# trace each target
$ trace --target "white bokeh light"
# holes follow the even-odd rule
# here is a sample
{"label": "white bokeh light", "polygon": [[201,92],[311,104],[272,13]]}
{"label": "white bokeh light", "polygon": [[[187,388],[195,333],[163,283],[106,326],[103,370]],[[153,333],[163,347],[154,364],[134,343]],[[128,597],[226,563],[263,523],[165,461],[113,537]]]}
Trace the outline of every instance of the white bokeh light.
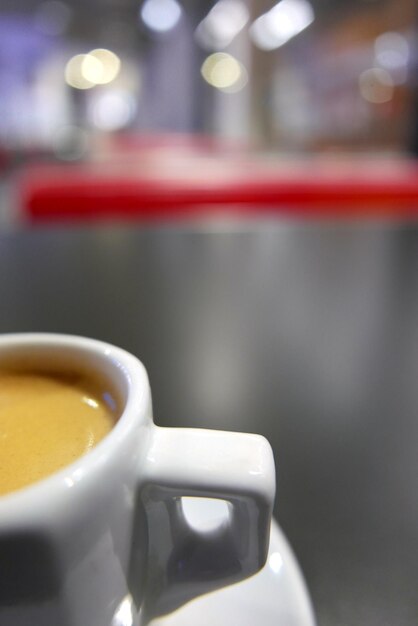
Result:
{"label": "white bokeh light", "polygon": [[314,20],[314,12],[312,6],[308,0],[282,0],[270,10],[255,20],[250,29],[250,35],[255,45],[261,49],[266,50],[272,50],[279,47],[301,32],[311,24]]}
{"label": "white bokeh light", "polygon": [[104,131],[113,131],[121,129],[131,123],[135,116],[137,107],[135,98],[130,92],[120,89],[110,89],[108,91],[99,94],[90,102],[88,112],[90,122],[97,128]]}
{"label": "white bokeh light", "polygon": [[209,49],[224,48],[230,44],[247,23],[249,19],[249,12],[247,7],[242,0],[219,0],[204,19],[201,21],[196,30],[195,35],[197,42],[205,48]]}
{"label": "white bokeh light", "polygon": [[375,53],[376,59],[381,66],[387,69],[390,69],[404,66],[408,63],[410,51],[409,50],[409,45],[406,37],[396,32],[386,32],[377,37],[375,44]]}
{"label": "white bokeh light", "polygon": [[376,65],[388,71],[391,75],[395,84],[401,84],[407,82],[408,72],[408,67],[410,56],[410,45],[407,38],[402,34],[395,32],[385,32],[377,37],[374,44],[375,60]]}
{"label": "white bokeh light", "polygon": [[176,0],[145,0],[145,1],[141,9],[141,17],[145,25],[152,30],[159,32],[165,32],[170,30],[176,26],[179,21],[182,14],[182,8]]}

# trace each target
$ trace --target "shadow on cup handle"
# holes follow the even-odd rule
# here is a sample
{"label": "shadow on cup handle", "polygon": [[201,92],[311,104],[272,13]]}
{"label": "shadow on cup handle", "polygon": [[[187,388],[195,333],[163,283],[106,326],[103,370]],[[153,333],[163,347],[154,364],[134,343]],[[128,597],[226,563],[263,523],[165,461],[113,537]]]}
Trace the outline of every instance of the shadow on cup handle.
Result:
{"label": "shadow on cup handle", "polygon": [[[172,429],[155,427],[145,466],[145,478],[141,483],[134,524],[133,545],[130,572],[130,588],[137,605],[141,607],[141,623],[146,623],[152,618],[169,613],[196,597],[244,579],[254,574],[262,568],[267,558],[270,526],[275,492],[275,471],[272,450],[265,438],[257,435],[195,429]],[[207,498],[225,500],[228,504],[228,513],[215,528],[198,528],[190,523],[181,498]],[[137,559],[135,553],[143,550],[147,545],[147,559]],[[135,589],[142,589],[143,597],[135,597]]]}

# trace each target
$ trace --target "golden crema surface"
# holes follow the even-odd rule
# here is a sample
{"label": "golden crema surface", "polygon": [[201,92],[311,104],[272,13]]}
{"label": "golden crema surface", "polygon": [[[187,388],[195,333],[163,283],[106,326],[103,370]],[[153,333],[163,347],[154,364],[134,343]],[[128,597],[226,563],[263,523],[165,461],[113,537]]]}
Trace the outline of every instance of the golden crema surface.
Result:
{"label": "golden crema surface", "polygon": [[117,419],[115,403],[109,392],[97,382],[77,374],[0,371],[0,495],[14,491],[49,475],[71,463],[94,447],[113,427]]}

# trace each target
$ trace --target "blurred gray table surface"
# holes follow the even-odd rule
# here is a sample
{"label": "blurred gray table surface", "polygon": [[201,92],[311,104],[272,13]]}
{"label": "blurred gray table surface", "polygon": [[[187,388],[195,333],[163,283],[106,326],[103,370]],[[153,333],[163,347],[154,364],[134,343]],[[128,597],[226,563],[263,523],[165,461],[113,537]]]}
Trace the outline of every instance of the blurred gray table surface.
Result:
{"label": "blurred gray table surface", "polygon": [[275,516],[287,535],[303,569],[320,625],[417,626],[418,614],[418,230],[415,224],[262,222],[208,226],[45,228],[0,235],[0,332],[25,331],[50,331],[87,335],[117,344],[141,357],[150,375],[156,422],[161,425],[194,426],[264,433],[275,451],[278,483]]}

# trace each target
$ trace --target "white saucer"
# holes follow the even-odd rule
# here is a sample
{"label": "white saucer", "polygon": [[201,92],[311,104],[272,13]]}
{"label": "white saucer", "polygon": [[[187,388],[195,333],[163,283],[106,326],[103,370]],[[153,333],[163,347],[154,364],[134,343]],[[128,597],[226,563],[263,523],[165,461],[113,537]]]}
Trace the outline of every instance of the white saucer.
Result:
{"label": "white saucer", "polygon": [[193,601],[167,616],[152,621],[151,626],[222,626],[230,626],[235,623],[241,626],[254,626],[258,624],[265,626],[315,626],[315,619],[309,595],[299,567],[291,549],[283,533],[277,523],[273,521],[271,532],[269,554],[266,566],[256,575],[245,581],[201,597]]}

